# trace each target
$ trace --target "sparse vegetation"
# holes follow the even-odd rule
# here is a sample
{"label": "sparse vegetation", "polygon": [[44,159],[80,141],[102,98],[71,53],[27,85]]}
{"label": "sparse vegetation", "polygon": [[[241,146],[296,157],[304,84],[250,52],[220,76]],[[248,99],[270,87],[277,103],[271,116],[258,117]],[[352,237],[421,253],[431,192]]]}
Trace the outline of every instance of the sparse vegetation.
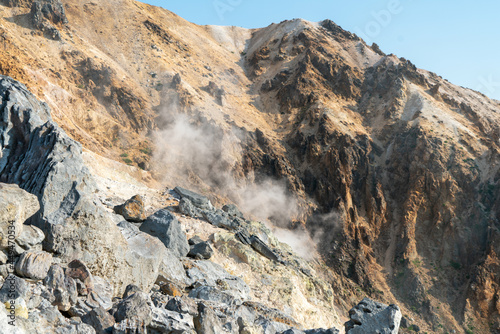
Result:
{"label": "sparse vegetation", "polygon": [[120,157],[124,158],[128,157],[128,154],[127,153],[123,153],[119,155],[121,156]]}
{"label": "sparse vegetation", "polygon": [[128,158],[124,158],[123,160],[126,164],[130,164],[129,165],[133,163],[133,161]]}

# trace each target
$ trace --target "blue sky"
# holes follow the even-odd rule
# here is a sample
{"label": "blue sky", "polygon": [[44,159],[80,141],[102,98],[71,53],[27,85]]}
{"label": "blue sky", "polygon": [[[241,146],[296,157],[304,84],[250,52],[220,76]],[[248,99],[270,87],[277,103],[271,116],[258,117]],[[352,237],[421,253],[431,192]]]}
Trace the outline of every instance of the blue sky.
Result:
{"label": "blue sky", "polygon": [[329,18],[344,28],[359,35],[369,43],[376,42],[385,53],[392,53],[410,60],[418,67],[432,71],[455,84],[478,90],[490,97],[500,100],[500,2],[488,0],[471,1],[459,0],[357,0],[353,1],[341,0],[291,0],[285,1],[273,0],[142,0],[144,2],[165,8],[192,22],[199,24],[230,25],[252,28],[264,27],[272,23],[277,23],[286,19],[301,18],[312,21],[318,21]]}

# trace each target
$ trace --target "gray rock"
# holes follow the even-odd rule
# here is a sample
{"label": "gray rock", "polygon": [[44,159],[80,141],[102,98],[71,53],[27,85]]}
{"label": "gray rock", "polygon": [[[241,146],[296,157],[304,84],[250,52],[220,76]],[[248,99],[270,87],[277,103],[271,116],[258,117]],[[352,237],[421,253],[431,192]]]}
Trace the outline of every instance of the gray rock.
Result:
{"label": "gray rock", "polygon": [[0,251],[0,265],[3,265],[7,263],[8,261],[8,256],[5,251]]}
{"label": "gray rock", "polygon": [[128,319],[127,319],[115,324],[113,327],[112,334],[147,334],[147,326],[144,321],[133,319],[134,320]]}
{"label": "gray rock", "polygon": [[183,257],[187,255],[189,251],[189,246],[185,232],[175,216],[169,211],[163,208],[147,218],[145,222],[141,225],[140,230],[158,238],[168,249],[172,250],[175,255],[179,257]]}
{"label": "gray rock", "polygon": [[[36,213],[39,209],[39,203],[37,197],[21,189],[16,184],[8,184],[0,183],[0,250],[8,247],[9,235],[11,241],[17,240],[22,233],[25,221]],[[4,158],[5,152],[8,154],[8,149],[2,149],[0,144],[0,173],[7,163]],[[0,139],[2,132],[2,127],[0,124]]]}
{"label": "gray rock", "polygon": [[146,293],[139,291],[131,295],[114,305],[110,312],[114,317],[117,323],[119,323],[126,319],[131,320],[135,320],[143,322],[146,326],[149,325],[152,319],[152,302],[149,295]]}
{"label": "gray rock", "polygon": [[244,218],[243,215],[236,205],[232,204],[227,204],[222,207],[222,210],[226,212],[229,216],[233,217],[237,217],[242,219]]}
{"label": "gray rock", "polygon": [[171,282],[181,287],[185,287],[192,284],[193,280],[188,277],[185,270],[183,265],[177,256],[169,249],[165,249],[161,264],[159,268],[157,277],[156,284],[160,284],[166,282]]}
{"label": "gray rock", "polygon": [[204,196],[183,188],[179,187],[175,187],[174,190],[176,192],[182,197],[180,198],[185,198],[189,200],[195,207],[205,210],[212,210],[213,208],[212,204],[208,198]]}
{"label": "gray rock", "polygon": [[29,225],[24,225],[21,233],[17,239],[16,238],[16,243],[21,247],[26,250],[41,250],[41,244],[44,240],[45,236],[42,230],[35,226]]}
{"label": "gray rock", "polygon": [[190,246],[195,245],[199,243],[204,242],[199,236],[194,236],[188,240],[188,242]]}
{"label": "gray rock", "polygon": [[119,205],[114,207],[114,211],[118,214],[124,217],[127,221],[134,222],[143,222],[146,218],[143,199],[141,195],[135,195],[124,203],[125,204]]}
{"label": "gray rock", "polygon": [[178,210],[183,214],[193,218],[202,218],[202,210],[194,206],[190,200],[186,198],[181,198],[180,202],[179,203]]}
{"label": "gray rock", "polygon": [[49,269],[48,273],[43,282],[47,287],[54,298],[53,304],[57,306],[59,310],[64,311],[68,311],[77,301],[78,295],[76,282],[73,278],[66,276],[62,267],[57,264],[53,264]]}
{"label": "gray rock", "polygon": [[242,243],[247,245],[251,245],[252,242],[251,237],[247,230],[243,229],[242,229],[235,233],[235,237]]}
{"label": "gray rock", "polygon": [[196,302],[192,299],[189,298],[175,297],[169,300],[165,306],[165,309],[175,312],[180,313],[194,315],[198,314],[197,313],[197,306]]}
{"label": "gray rock", "polygon": [[27,295],[29,291],[29,284],[23,279],[11,274],[5,280],[0,291],[0,301],[3,303],[7,302],[8,300],[20,298],[26,299]]}
{"label": "gray rock", "polygon": [[113,316],[112,316],[102,308],[99,307],[94,309],[87,314],[80,318],[83,320],[81,321],[87,324],[94,328],[97,334],[105,334],[111,332],[112,328],[115,323]]}
{"label": "gray rock", "polygon": [[223,333],[222,325],[219,319],[215,313],[213,309],[203,303],[198,303],[198,315],[194,317],[194,325],[197,333],[210,334],[218,334]]}
{"label": "gray rock", "polygon": [[[110,278],[115,294],[121,294],[126,285],[133,281],[142,288],[149,289],[156,279],[161,258],[155,254],[157,249],[148,246],[140,251],[129,251],[129,246],[116,224],[112,214],[105,209],[95,196],[96,186],[93,178],[83,162],[81,145],[69,137],[51,118],[47,104],[40,102],[21,84],[8,77],[0,76],[0,136],[0,182],[14,183],[26,191],[38,197],[40,209],[28,222],[41,229],[46,236],[43,245],[45,250],[52,253],[57,253],[62,262],[68,262],[76,258],[95,269],[93,275]],[[149,260],[156,257],[157,261],[153,263]],[[140,264],[147,263],[147,270]]]}
{"label": "gray rock", "polygon": [[124,299],[137,292],[141,291],[141,290],[138,286],[131,284],[127,286],[123,295],[123,299]]}
{"label": "gray rock", "polygon": [[186,271],[189,278],[200,284],[217,288],[223,288],[225,293],[232,295],[235,299],[246,300],[250,299],[250,289],[246,283],[240,278],[230,274],[221,266],[210,261],[205,260],[191,261],[191,268]]}
{"label": "gray rock", "polygon": [[394,334],[398,333],[402,316],[399,307],[395,305],[388,305],[376,302],[368,298],[364,298],[359,304],[349,311],[350,321],[346,322],[345,325],[346,334],[380,333],[381,334]]}
{"label": "gray rock", "polygon": [[93,278],[93,289],[89,293],[87,297],[86,304],[94,308],[102,307],[105,311],[111,309],[112,305],[113,290],[111,285],[105,279],[95,276]]}
{"label": "gray rock", "polygon": [[193,317],[191,315],[179,313],[156,307],[153,307],[152,312],[152,320],[148,328],[158,331],[159,333],[178,334],[195,334]]}
{"label": "gray rock", "polygon": [[201,212],[203,216],[208,222],[217,227],[226,229],[231,230],[235,227],[233,223],[234,222],[230,220],[223,214],[225,214],[222,210],[218,210],[212,211],[205,210]]}
{"label": "gray rock", "polygon": [[280,260],[279,256],[268,246],[264,243],[261,239],[254,235],[252,235],[250,239],[252,248],[254,249],[259,253],[269,259],[274,261],[279,262]]}
{"label": "gray rock", "polygon": [[240,300],[235,299],[235,297],[218,289],[214,287],[206,286],[199,286],[191,291],[189,294],[189,298],[195,298],[222,304],[231,305],[235,305],[242,304]]}
{"label": "gray rock", "polygon": [[26,251],[21,255],[16,264],[15,268],[18,275],[29,278],[37,280],[41,280],[45,278],[52,263],[52,254],[42,251],[34,252],[30,251]]}
{"label": "gray rock", "polygon": [[401,321],[400,322],[400,327],[403,328],[408,328],[410,325],[410,323],[407,317],[402,317]]}
{"label": "gray rock", "polygon": [[214,251],[208,242],[201,242],[199,243],[191,246],[188,256],[198,259],[210,259],[214,253]]}

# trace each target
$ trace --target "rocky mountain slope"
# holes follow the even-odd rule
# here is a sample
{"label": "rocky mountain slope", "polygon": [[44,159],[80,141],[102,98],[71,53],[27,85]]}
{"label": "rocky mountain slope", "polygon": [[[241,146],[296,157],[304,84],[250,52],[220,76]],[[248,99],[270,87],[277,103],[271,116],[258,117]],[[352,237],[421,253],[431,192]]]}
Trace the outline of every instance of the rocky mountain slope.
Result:
{"label": "rocky mountain slope", "polygon": [[[46,234],[44,248],[65,264],[77,257],[97,276],[123,279],[114,285],[114,295],[121,295],[129,282],[147,267],[155,274],[135,284],[144,290],[154,282],[162,261],[158,257],[140,261],[137,254],[108,248],[111,239],[124,249],[141,243],[162,248],[144,234],[120,233],[108,210],[139,193],[145,197],[148,216],[168,205],[177,206],[162,189],[183,186],[205,194],[217,207],[234,201],[247,216],[274,222],[277,237],[292,244],[295,251],[316,242],[319,254],[305,263],[314,267],[316,297],[311,297],[300,273],[306,301],[279,299],[289,282],[275,283],[281,292],[266,287],[252,298],[278,304],[280,309],[309,328],[339,326],[345,319],[328,321],[326,315],[345,312],[366,295],[387,303],[398,303],[409,322],[428,332],[493,333],[500,331],[499,224],[499,102],[471,90],[455,86],[433,73],[418,69],[408,60],[385,54],[375,45],[371,46],[328,20],[316,24],[296,19],[256,30],[194,25],[163,9],[128,0],[97,2],[80,0],[54,1],[4,0],[0,2],[0,73],[18,80],[47,105],[34,108],[36,101],[28,99],[24,107],[41,111],[24,119],[4,120],[2,124],[15,124],[1,142],[17,143],[5,146],[2,156],[17,157],[0,164],[1,182],[16,183],[39,198],[41,205],[36,224]],[[241,255],[233,236],[205,224],[213,218],[202,215],[197,219],[179,217],[189,236],[201,234],[216,247],[215,262],[273,277],[283,275],[295,283],[296,267],[264,274],[265,264],[252,262],[253,256]],[[40,130],[31,143],[16,127],[27,122]],[[101,252],[122,272],[116,273],[94,257]],[[248,285],[258,287],[261,276],[253,276]],[[105,207],[94,206],[95,197],[84,194],[96,194]],[[92,226],[102,221],[105,237]],[[29,161],[46,160],[52,163],[34,166]],[[59,149],[52,138],[62,138],[65,144]],[[42,174],[49,181],[45,186],[37,183]],[[51,176],[55,164],[64,170]],[[67,248],[67,240],[83,240]],[[69,212],[84,212],[65,220]],[[72,226],[71,230],[60,229],[62,223]],[[320,305],[312,316],[312,305]]]}

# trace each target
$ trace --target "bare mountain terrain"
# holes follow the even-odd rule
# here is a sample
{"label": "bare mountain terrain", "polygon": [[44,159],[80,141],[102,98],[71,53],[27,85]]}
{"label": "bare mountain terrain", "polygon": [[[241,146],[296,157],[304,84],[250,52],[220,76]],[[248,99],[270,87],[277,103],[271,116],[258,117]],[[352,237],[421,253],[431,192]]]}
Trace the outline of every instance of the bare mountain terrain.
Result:
{"label": "bare mountain terrain", "polygon": [[[139,193],[143,195],[150,214],[162,208],[179,204],[163,190],[180,185],[203,194],[216,206],[235,202],[245,215],[274,224],[268,240],[275,248],[307,256],[292,268],[268,267],[265,261],[237,247],[234,236],[199,219],[178,217],[189,237],[198,235],[211,240],[216,252],[213,261],[236,273],[252,272],[245,276],[253,299],[283,311],[308,328],[340,326],[343,314],[365,296],[399,306],[405,318],[426,333],[500,333],[500,102],[475,91],[454,85],[436,74],[415,67],[409,60],[385,53],[327,19],[317,24],[298,19],[251,30],[235,27],[197,26],[166,10],[131,0],[90,1],[84,0],[42,1],[0,0],[0,73],[19,81],[50,108],[53,121],[84,148],[83,160],[95,179],[98,196],[110,208]],[[97,265],[92,268],[104,275],[110,272]],[[299,274],[306,267],[315,273],[311,276]],[[255,230],[268,230],[260,223]],[[13,181],[2,176],[0,182]]]}

